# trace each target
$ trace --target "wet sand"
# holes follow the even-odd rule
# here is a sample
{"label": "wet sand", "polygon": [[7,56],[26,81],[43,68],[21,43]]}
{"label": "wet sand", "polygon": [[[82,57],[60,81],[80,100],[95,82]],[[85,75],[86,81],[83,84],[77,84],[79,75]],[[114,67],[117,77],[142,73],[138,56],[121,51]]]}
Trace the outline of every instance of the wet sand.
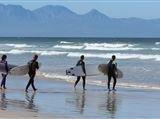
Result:
{"label": "wet sand", "polygon": [[160,106],[160,90],[149,90],[128,88],[124,88],[118,87],[118,90],[115,92],[108,92],[105,87],[95,86],[91,85],[87,85],[87,91],[82,91],[82,84],[79,84],[76,90],[73,89],[73,84],[62,81],[53,80],[47,79],[36,79],[36,85],[39,90],[35,93],[30,90],[28,94],[24,92],[24,88],[27,82],[26,77],[11,77],[7,80],[7,84],[8,90],[0,92],[0,118],[13,118],[17,119],[30,118],[36,119],[53,118],[79,118],[77,119],[86,118],[91,118],[89,119],[98,118],[104,119],[108,118],[115,119],[119,118],[122,119],[134,118],[132,119],[139,118],[160,118],[160,112],[159,114]]}

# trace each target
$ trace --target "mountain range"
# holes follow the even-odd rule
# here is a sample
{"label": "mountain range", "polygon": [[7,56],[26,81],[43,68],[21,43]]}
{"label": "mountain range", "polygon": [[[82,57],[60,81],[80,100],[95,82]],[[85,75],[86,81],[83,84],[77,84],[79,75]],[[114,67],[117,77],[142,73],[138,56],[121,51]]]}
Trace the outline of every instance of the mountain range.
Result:
{"label": "mountain range", "polygon": [[0,37],[160,37],[160,19],[152,19],[130,18],[112,18],[102,13],[95,9],[93,9],[87,13],[85,14],[78,14],[63,6],[58,5],[52,6],[54,5],[49,5],[33,10],[26,9],[19,5],[6,5],[0,4]]}

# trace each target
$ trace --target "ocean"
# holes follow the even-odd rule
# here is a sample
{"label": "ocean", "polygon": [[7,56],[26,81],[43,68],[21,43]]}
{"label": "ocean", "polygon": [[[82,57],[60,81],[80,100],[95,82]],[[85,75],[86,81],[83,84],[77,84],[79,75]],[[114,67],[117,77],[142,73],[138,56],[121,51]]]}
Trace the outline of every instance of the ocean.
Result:
{"label": "ocean", "polygon": [[[0,38],[0,54],[7,54],[8,58],[8,63],[12,64],[23,65],[27,63],[28,61],[32,59],[33,54],[39,54],[39,61],[43,64],[37,76],[44,78],[48,78],[51,80],[57,79],[58,80],[62,80],[73,83],[76,79],[76,77],[70,77],[65,75],[65,69],[75,66],[81,55],[84,55],[86,64],[91,64],[95,65],[104,63],[108,62],[112,55],[116,55],[117,59],[116,61],[119,68],[123,71],[124,75],[123,79],[118,79],[117,86],[124,87],[128,87],[150,89],[160,89],[160,39],[156,38],[29,38],[17,37],[19,38],[12,37],[8,38]],[[87,77],[87,83],[89,84],[103,86],[107,86],[107,77],[103,75],[99,75],[97,76]]]}

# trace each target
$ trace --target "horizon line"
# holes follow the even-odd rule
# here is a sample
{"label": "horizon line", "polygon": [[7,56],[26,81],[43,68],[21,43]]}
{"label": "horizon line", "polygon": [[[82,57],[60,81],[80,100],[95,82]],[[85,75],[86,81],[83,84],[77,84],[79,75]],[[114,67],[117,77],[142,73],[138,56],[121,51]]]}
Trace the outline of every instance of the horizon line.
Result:
{"label": "horizon line", "polygon": [[97,1],[95,0],[91,1],[93,0],[77,0],[79,1],[67,0],[68,1],[64,0],[58,0],[60,1],[56,0],[51,1],[49,0],[42,1],[34,0],[30,1],[26,0],[19,1],[13,0],[15,1],[4,0],[0,0],[0,2],[16,2],[14,3],[19,2],[17,3],[21,2],[30,3],[28,2],[33,3],[35,2],[36,3],[40,2],[38,3],[44,3],[49,2],[53,3],[56,2],[57,3],[64,2],[68,3],[66,2],[79,3],[83,3],[81,2],[85,3],[89,2],[87,3],[160,3],[160,1],[159,0],[155,0],[151,1],[152,0],[148,1],[150,0],[137,0],[133,1],[135,0],[130,1],[126,0],[119,0],[121,1],[115,0],[111,1],[111,0],[110,1],[102,0]]}

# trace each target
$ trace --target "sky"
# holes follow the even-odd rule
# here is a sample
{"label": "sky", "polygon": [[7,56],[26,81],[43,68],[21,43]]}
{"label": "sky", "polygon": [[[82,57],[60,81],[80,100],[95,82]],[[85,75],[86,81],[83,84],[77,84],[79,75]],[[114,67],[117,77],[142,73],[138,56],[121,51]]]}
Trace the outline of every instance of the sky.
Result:
{"label": "sky", "polygon": [[62,5],[70,9],[78,14],[84,14],[88,12],[92,9],[96,9],[101,12],[105,14],[110,17],[117,18],[121,18],[136,17],[140,18],[149,19],[160,18],[160,0],[0,0],[0,3],[7,5],[8,4],[22,5],[24,8],[32,10],[39,8],[46,5]]}

